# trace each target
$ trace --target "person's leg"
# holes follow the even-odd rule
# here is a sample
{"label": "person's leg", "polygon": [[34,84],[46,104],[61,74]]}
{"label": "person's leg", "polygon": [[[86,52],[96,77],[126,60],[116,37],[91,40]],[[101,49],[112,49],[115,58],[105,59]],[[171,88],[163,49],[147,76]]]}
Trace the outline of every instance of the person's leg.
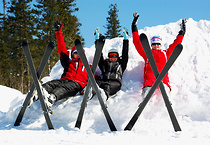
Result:
{"label": "person's leg", "polygon": [[121,83],[120,83],[117,81],[109,81],[109,95],[113,95],[117,93],[121,88]]}
{"label": "person's leg", "polygon": [[42,86],[49,94],[53,93],[51,92],[62,83],[67,80],[53,80],[48,82],[47,82],[42,85]]}
{"label": "person's leg", "polygon": [[56,81],[51,81],[51,83],[47,83],[43,85],[43,89],[45,100],[46,103],[49,109],[50,111],[52,107],[52,106],[55,102],[64,98],[70,97],[76,95],[80,90],[81,92],[82,88],[77,82],[69,80],[58,80]]}
{"label": "person's leg", "polygon": [[[43,99],[47,100],[47,98],[48,98],[50,93],[51,93],[53,89],[61,83],[61,80],[53,80],[48,82],[47,81],[44,85],[43,83],[41,90],[42,89],[43,94],[45,98]],[[37,90],[35,89],[30,100],[28,105],[30,106],[31,104],[39,99],[38,96]]]}
{"label": "person's leg", "polygon": [[[107,101],[109,94],[110,93],[106,90],[110,90],[107,88],[107,82],[103,80],[96,80],[98,87],[99,85],[99,90],[101,94],[103,100],[106,101]],[[93,95],[91,99],[93,98],[96,93],[95,90],[92,90]]]}
{"label": "person's leg", "polygon": [[56,101],[69,97],[74,96],[80,91],[82,90],[82,87],[77,82],[69,80],[66,80],[62,81],[62,83],[54,89],[51,93],[52,95],[53,93],[56,97]]}
{"label": "person's leg", "polygon": [[101,88],[103,89],[106,94],[108,100],[109,96],[116,94],[121,88],[121,84],[117,81],[110,80],[108,81],[107,81],[101,84],[100,87]]}

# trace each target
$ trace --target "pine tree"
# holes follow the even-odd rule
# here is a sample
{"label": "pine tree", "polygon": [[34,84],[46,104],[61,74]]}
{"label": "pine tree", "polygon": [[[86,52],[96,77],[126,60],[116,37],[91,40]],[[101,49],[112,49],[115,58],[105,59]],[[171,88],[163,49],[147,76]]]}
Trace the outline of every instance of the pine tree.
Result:
{"label": "pine tree", "polygon": [[120,23],[118,19],[118,14],[116,13],[120,11],[117,8],[117,4],[112,4],[109,6],[110,10],[108,12],[109,17],[105,18],[107,19],[107,25],[105,27],[107,30],[106,35],[105,33],[106,38],[110,38],[110,39],[121,36],[120,31],[122,30],[120,30],[121,28]]}
{"label": "pine tree", "polygon": [[[31,10],[30,3],[33,0],[14,0],[16,1],[11,1],[11,3],[8,8],[7,12],[6,21],[4,21],[4,35],[3,39],[4,47],[8,49],[6,53],[7,53],[9,60],[6,64],[9,66],[9,72],[5,78],[9,79],[8,82],[7,86],[15,88],[23,92],[25,92],[27,87],[30,82],[30,78],[28,78],[29,71],[27,66],[23,52],[21,45],[23,40],[27,39],[29,43],[33,42],[33,35],[36,35],[36,31],[34,31],[34,25],[35,25],[33,20],[35,19]],[[33,49],[33,47],[30,48]]]}
{"label": "pine tree", "polygon": [[[39,21],[37,27],[38,32],[39,30],[39,35],[37,36],[39,40],[38,44],[39,48],[46,49],[41,47],[45,46],[44,47],[51,41],[56,41],[55,33],[54,28],[54,23],[55,21],[59,21],[64,24],[64,26],[62,30],[65,42],[67,49],[71,49],[73,47],[75,39],[81,39],[82,43],[84,40],[80,35],[80,30],[79,28],[81,25],[78,21],[77,17],[73,15],[73,13],[79,10],[74,2],[76,0],[59,0],[55,1],[49,0],[41,0],[34,6],[37,8],[37,12],[36,12],[39,16]],[[52,54],[49,61],[48,66],[49,70],[51,66],[52,66],[57,62],[59,58],[58,57],[57,50],[55,49]]]}
{"label": "pine tree", "polygon": [[[24,55],[21,44],[24,39],[28,41],[35,66],[35,70],[39,65],[44,52],[47,46],[50,41],[55,41],[55,44],[57,44],[53,24],[54,26],[54,21],[61,21],[65,25],[63,28],[65,42],[68,49],[71,49],[74,44],[74,40],[78,38],[84,41],[84,39],[80,35],[79,27],[82,25],[78,21],[77,17],[72,14],[79,10],[74,2],[76,0],[58,0],[54,1],[50,0],[42,0],[36,1],[33,8],[31,5],[32,0],[12,0],[6,4],[4,0],[3,2],[7,8],[4,10],[5,14],[0,14],[0,56],[1,60],[0,65],[0,84],[17,89],[26,94],[32,82],[32,78],[26,61]],[[45,76],[49,74],[49,70],[58,60],[58,56],[57,51],[55,48],[48,64],[48,69],[45,69],[42,76]]]}
{"label": "pine tree", "polygon": [[9,65],[4,65],[7,64],[8,64],[9,60],[8,54],[7,53],[9,48],[8,48],[4,42],[4,41],[7,37],[6,30],[5,20],[6,22],[6,11],[5,13],[6,7],[6,2],[7,1],[3,0],[3,13],[0,13],[0,59],[1,57],[0,66],[0,81],[1,85],[7,85],[8,83],[8,77],[7,77],[9,73]]}

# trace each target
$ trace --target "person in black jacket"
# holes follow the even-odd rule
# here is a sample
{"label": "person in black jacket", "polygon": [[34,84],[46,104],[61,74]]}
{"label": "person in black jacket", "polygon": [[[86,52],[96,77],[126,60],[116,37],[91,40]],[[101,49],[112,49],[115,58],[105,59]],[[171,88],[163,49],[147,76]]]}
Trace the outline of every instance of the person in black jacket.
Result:
{"label": "person in black jacket", "polygon": [[[107,98],[104,100],[108,100],[109,96],[116,94],[121,88],[122,84],[122,77],[125,70],[127,66],[128,58],[128,45],[129,47],[128,33],[126,29],[123,29],[123,33],[124,37],[123,43],[122,56],[119,56],[117,49],[110,49],[108,53],[108,59],[104,59],[103,54],[102,52],[98,65],[101,71],[101,76],[96,81],[99,87],[104,90],[105,93]],[[98,31],[95,32],[96,42],[98,38]]]}

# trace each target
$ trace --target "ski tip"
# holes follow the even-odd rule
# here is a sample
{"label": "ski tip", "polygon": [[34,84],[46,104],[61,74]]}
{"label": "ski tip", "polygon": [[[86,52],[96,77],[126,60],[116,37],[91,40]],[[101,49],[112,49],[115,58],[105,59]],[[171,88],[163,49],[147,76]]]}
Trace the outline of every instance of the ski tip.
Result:
{"label": "ski tip", "polygon": [[141,33],[140,36],[140,40],[142,38],[146,38],[147,37],[145,33]]}
{"label": "ski tip", "polygon": [[78,39],[75,40],[75,45],[81,44],[81,41]]}
{"label": "ski tip", "polygon": [[105,36],[101,35],[103,36],[100,36],[99,41],[105,41]]}
{"label": "ski tip", "polygon": [[181,52],[183,49],[183,45],[181,44],[177,44],[176,49],[179,48]]}
{"label": "ski tip", "polygon": [[183,45],[181,44],[177,44],[177,46],[183,48]]}
{"label": "ski tip", "polygon": [[27,40],[23,40],[22,45],[23,46],[29,45],[28,44]]}
{"label": "ski tip", "polygon": [[48,46],[50,48],[54,49],[55,45],[55,43],[54,42],[50,42]]}

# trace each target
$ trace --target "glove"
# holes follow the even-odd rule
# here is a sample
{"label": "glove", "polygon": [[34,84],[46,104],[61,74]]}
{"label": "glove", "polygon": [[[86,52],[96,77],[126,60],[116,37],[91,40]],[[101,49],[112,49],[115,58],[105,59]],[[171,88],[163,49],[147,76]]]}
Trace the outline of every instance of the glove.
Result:
{"label": "glove", "polygon": [[137,25],[136,27],[139,16],[138,12],[135,12],[133,15],[134,18],[132,24],[132,32],[138,32]]}
{"label": "glove", "polygon": [[123,30],[122,28],[124,40],[128,40],[128,28],[127,30],[124,26]]}
{"label": "glove", "polygon": [[55,21],[54,23],[54,27],[56,32],[59,31],[61,31],[64,24],[61,25],[61,22]]}
{"label": "glove", "polygon": [[181,31],[180,29],[179,34],[184,36],[186,31],[186,24],[185,23],[187,22],[185,17],[183,20],[182,18],[182,23],[180,25]]}
{"label": "glove", "polygon": [[95,38],[95,40],[98,40],[99,38],[99,29],[101,28],[97,27],[95,30],[94,34]]}
{"label": "glove", "polygon": [[138,21],[139,16],[138,12],[135,12],[133,15],[134,18],[132,24],[135,24],[136,25]]}

